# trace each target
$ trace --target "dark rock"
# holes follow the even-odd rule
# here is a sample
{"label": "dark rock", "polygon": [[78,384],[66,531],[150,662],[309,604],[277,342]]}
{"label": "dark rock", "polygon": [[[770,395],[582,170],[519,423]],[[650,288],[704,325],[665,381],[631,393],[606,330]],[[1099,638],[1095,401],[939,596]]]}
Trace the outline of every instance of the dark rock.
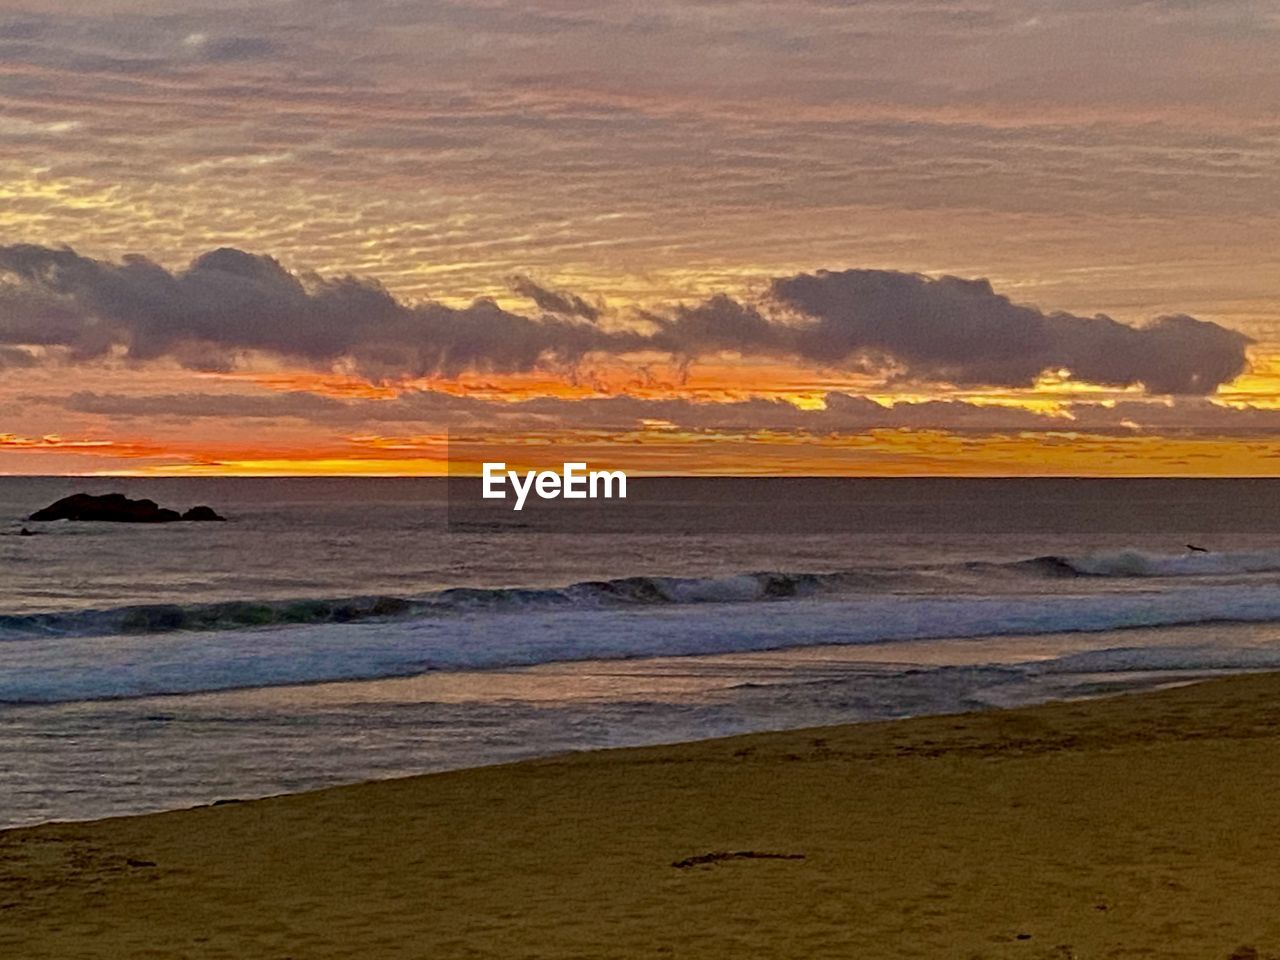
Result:
{"label": "dark rock", "polygon": [[121,494],[114,493],[99,496],[84,494],[76,494],[62,499],[30,516],[31,521],[71,520],[80,521],[136,522],[158,523],[180,520],[180,515],[175,511],[159,507],[154,501],[148,499],[132,500]]}
{"label": "dark rock", "polygon": [[32,521],[53,521],[57,520],[150,523],[162,523],[183,520],[223,520],[209,507],[195,507],[183,515],[174,510],[161,507],[150,499],[132,500],[119,493],[101,495],[77,494],[61,499],[27,518]]}
{"label": "dark rock", "polygon": [[225,518],[216,513],[213,509],[207,506],[202,505],[193,507],[182,514],[181,519],[184,521],[225,521]]}

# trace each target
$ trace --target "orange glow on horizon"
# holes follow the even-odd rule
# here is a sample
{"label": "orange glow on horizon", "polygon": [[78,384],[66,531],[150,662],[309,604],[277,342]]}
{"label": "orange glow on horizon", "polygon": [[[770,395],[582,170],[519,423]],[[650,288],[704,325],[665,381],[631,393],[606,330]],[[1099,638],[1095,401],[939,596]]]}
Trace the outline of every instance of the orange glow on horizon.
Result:
{"label": "orange glow on horizon", "polygon": [[765,430],[746,433],[643,430],[622,433],[556,432],[508,437],[476,435],[447,442],[441,435],[349,437],[320,449],[248,449],[229,446],[212,451],[176,444],[162,447],[72,440],[50,443],[0,437],[0,450],[16,447],[32,453],[72,452],[84,460],[112,460],[71,472],[82,475],[125,476],[416,476],[477,475],[483,461],[505,461],[512,470],[559,468],[563,462],[576,460],[637,475],[768,476],[1023,476],[1270,476],[1280,473],[1280,438],[1173,438],[1147,435],[1113,436],[1071,432],[958,434],[944,431],[895,429],[836,436],[813,436]]}

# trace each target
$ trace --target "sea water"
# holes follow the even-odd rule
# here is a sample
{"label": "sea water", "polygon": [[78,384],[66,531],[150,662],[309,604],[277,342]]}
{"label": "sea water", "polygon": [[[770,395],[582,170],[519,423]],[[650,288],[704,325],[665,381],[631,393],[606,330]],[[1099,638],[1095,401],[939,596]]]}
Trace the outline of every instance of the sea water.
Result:
{"label": "sea water", "polygon": [[[452,522],[444,481],[343,479],[112,480],[0,478],[0,825],[139,812],[596,747],[674,741],[751,731],[1010,705],[1181,682],[1226,672],[1280,667],[1280,535],[1272,515],[1280,484],[1272,481],[930,480],[633,480],[633,518],[602,533],[526,518],[514,528]],[[31,523],[22,518],[60,496],[80,490],[146,496],[179,509],[206,502],[229,522],[152,525]]]}

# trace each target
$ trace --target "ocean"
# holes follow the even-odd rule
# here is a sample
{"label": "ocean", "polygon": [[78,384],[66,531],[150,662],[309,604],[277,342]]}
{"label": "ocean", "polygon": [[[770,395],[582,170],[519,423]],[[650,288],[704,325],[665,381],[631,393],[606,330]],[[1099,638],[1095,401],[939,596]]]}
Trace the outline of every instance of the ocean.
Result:
{"label": "ocean", "polygon": [[[632,479],[629,498],[569,525],[561,513],[473,516],[451,499],[448,481],[427,479],[109,479],[0,477],[0,826],[145,812],[592,748],[687,740],[752,731],[891,718],[1104,694],[1280,666],[1280,482],[1270,480]],[[211,505],[229,522],[151,525],[32,523],[23,518],[58,498],[78,491],[150,497],[167,506]]]}

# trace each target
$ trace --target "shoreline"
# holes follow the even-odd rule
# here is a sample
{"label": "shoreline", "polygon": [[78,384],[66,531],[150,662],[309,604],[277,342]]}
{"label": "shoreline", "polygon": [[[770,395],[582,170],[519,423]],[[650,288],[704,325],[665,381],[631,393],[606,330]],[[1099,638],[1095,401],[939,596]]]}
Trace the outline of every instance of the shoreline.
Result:
{"label": "shoreline", "polygon": [[[955,713],[1134,692],[1248,670],[1243,667],[1104,672],[1045,671],[1040,664],[1120,644],[1193,644],[1203,639],[1195,629],[1114,633],[995,637],[975,644],[951,640],[804,647],[736,654],[548,663],[506,670],[434,671],[412,677],[278,686],[102,701],[26,705],[3,712],[9,722],[0,749],[12,760],[7,780],[0,780],[0,828],[179,810],[228,798],[264,798],[343,785],[564,755],[583,750],[686,743],[737,735]],[[1215,641],[1244,648],[1259,642],[1257,628],[1215,635]],[[146,750],[137,751],[137,736],[146,736]]]}
{"label": "shoreline", "polygon": [[1280,673],[1256,673],[1145,692],[1016,708],[754,734],[664,746],[601,750],[142,816],[35,826],[0,832],[0,950],[18,958],[147,956],[466,957],[710,956],[1229,957],[1242,946],[1280,955],[1280,882],[1271,866],[1280,856],[1280,817],[1272,810],[1280,775]]}

